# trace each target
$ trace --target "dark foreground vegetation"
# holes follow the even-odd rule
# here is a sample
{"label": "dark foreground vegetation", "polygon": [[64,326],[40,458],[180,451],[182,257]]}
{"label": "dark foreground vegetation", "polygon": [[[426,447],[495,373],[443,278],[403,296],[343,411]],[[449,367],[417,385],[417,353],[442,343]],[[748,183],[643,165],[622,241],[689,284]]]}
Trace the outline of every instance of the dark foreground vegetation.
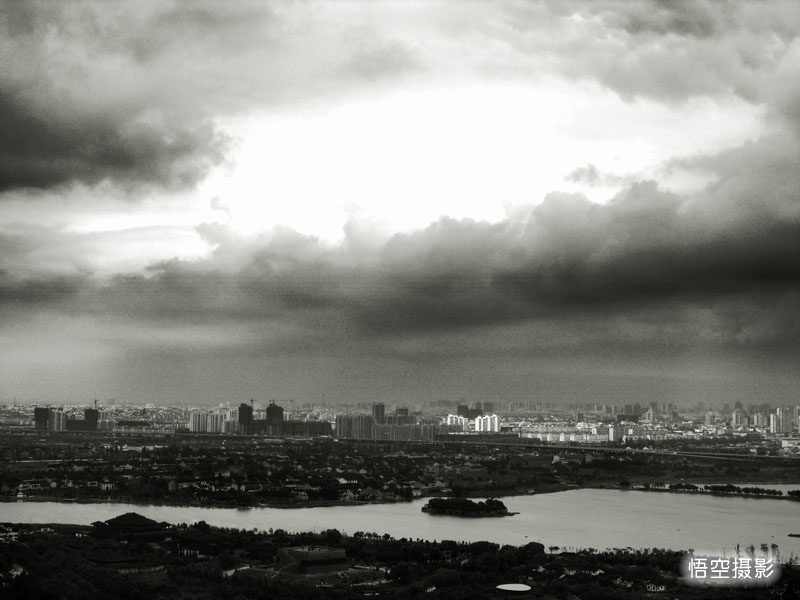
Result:
{"label": "dark foreground vegetation", "polygon": [[[365,597],[451,599],[500,598],[495,588],[502,583],[525,583],[533,587],[529,597],[570,600],[665,598],[771,599],[800,597],[800,574],[796,568],[784,567],[782,578],[770,588],[701,588],[686,586],[680,578],[681,552],[661,550],[635,550],[561,552],[534,542],[521,547],[503,546],[487,542],[465,543],[398,539],[360,532],[348,537],[333,529],[318,533],[288,534],[282,530],[264,532],[214,528],[202,523],[172,527],[161,523],[150,538],[140,538],[98,527],[19,525],[0,527],[0,598],[41,600],[105,598],[109,600],[174,599],[344,599]],[[326,573],[303,574],[281,567],[281,550],[299,545],[344,550],[347,562]]]}

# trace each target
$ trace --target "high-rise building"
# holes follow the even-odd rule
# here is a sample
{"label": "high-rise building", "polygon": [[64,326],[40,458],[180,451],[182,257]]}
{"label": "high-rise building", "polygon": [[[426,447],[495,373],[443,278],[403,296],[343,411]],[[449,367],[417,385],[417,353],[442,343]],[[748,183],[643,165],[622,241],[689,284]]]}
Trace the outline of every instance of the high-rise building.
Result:
{"label": "high-rise building", "polygon": [[284,418],[284,411],[282,407],[277,405],[273,400],[268,406],[266,412],[266,421],[267,433],[271,435],[279,435],[283,432]]}
{"label": "high-rise building", "polygon": [[[409,407],[396,407],[394,413],[386,416],[383,422],[384,424],[397,425],[409,425],[416,424],[416,417],[409,414]],[[379,424],[376,420],[376,424]]]}
{"label": "high-rise building", "polygon": [[48,428],[48,418],[49,410],[44,407],[36,407],[34,410],[34,422],[35,430],[40,431],[46,431]]}
{"label": "high-rise building", "polygon": [[254,431],[253,424],[253,407],[249,404],[241,403],[238,410],[239,433],[246,435],[252,435]]}
{"label": "high-rise building", "polygon": [[372,406],[372,417],[375,424],[385,424],[385,405],[382,403],[374,403]]}
{"label": "high-rise building", "polygon": [[468,423],[468,418],[451,414],[447,416],[446,424],[449,426],[457,426],[462,431],[466,431]]}
{"label": "high-rise building", "polygon": [[367,439],[373,439],[374,418],[369,415],[340,415],[336,417],[336,436],[340,438]]}
{"label": "high-rise building", "polygon": [[189,430],[192,432],[208,432],[208,425],[209,415],[207,411],[196,410],[191,412],[190,415]]}
{"label": "high-rise building", "polygon": [[225,419],[225,415],[219,412],[215,412],[208,415],[207,427],[207,431],[213,433],[222,433]]}
{"label": "high-rise building", "polygon": [[499,432],[499,420],[497,415],[488,415],[486,416],[479,416],[475,418],[475,432]]}
{"label": "high-rise building", "polygon": [[780,407],[776,409],[776,414],[778,418],[778,426],[779,430],[778,433],[791,433],[793,430],[793,423],[794,415],[792,409],[784,407]]}
{"label": "high-rise building", "polygon": [[282,407],[276,404],[273,400],[268,406],[266,412],[266,420],[268,426],[279,426],[283,424],[284,420],[284,411]]}
{"label": "high-rise building", "polygon": [[80,432],[86,432],[97,431],[99,422],[99,410],[92,408],[88,408],[84,410],[84,418],[82,419],[66,417],[64,425],[67,431]]}
{"label": "high-rise building", "polygon": [[64,431],[66,428],[66,413],[61,409],[49,409],[47,423],[49,431]]}
{"label": "high-rise building", "polygon": [[95,408],[88,408],[84,410],[84,418],[86,422],[86,426],[87,430],[92,431],[96,431],[98,428],[99,415],[99,411]]}

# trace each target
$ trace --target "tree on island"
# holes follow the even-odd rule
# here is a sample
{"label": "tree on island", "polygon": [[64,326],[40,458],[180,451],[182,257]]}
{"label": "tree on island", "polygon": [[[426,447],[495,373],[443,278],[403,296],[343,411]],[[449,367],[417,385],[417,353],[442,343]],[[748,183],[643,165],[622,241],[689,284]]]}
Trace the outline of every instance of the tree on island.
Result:
{"label": "tree on island", "polygon": [[438,497],[430,499],[426,507],[430,510],[434,511],[449,512],[463,514],[490,514],[507,512],[507,508],[502,501],[492,498],[487,499],[485,502],[477,502],[464,498],[441,498]]}

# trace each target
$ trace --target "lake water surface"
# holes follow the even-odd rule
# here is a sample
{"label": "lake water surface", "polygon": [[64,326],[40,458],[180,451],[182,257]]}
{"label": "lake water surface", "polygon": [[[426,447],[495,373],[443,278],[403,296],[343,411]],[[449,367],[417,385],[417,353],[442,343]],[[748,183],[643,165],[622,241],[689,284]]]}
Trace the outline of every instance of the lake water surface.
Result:
{"label": "lake water surface", "polygon": [[783,558],[800,555],[800,538],[788,538],[787,533],[800,533],[800,502],[782,500],[735,498],[669,493],[585,489],[538,495],[502,498],[509,510],[521,513],[510,517],[473,519],[431,515],[421,512],[425,498],[405,503],[287,509],[267,508],[234,509],[122,504],[118,503],[92,504],[41,502],[0,503],[0,522],[72,523],[87,524],[133,511],[153,519],[175,523],[192,523],[202,520],[215,526],[265,530],[281,528],[290,531],[319,531],[333,527],[348,534],[360,531],[387,533],[394,537],[420,538],[432,540],[490,541],[502,544],[520,545],[533,541],[563,548],[665,548],[731,555],[738,543],[743,550],[747,545],[778,544]]}

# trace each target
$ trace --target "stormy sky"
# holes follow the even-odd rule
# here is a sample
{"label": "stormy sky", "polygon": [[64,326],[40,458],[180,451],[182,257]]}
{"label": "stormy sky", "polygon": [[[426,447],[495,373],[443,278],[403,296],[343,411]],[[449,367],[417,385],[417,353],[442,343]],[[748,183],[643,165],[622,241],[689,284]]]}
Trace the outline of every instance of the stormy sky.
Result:
{"label": "stormy sky", "polygon": [[205,404],[274,399],[408,403],[441,398],[466,401],[749,403],[797,404],[800,395],[800,7],[796,2],[570,0],[537,2],[71,2],[2,2],[0,13],[0,401],[82,403],[101,401]]}

